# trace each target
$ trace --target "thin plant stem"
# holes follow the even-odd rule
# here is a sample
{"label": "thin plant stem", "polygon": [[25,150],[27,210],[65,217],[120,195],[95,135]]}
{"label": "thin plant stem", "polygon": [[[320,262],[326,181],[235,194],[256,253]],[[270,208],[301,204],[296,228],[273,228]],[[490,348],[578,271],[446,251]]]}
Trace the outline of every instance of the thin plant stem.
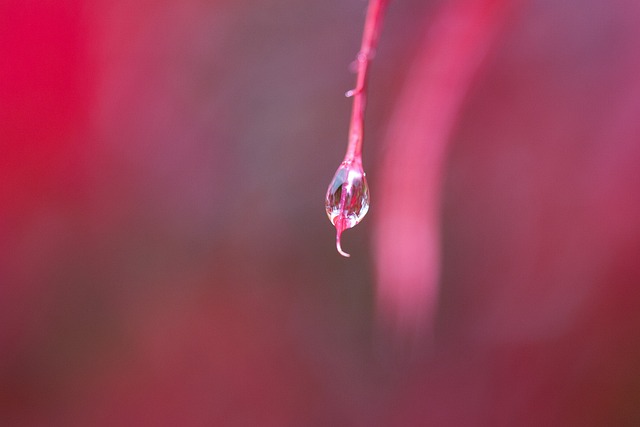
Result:
{"label": "thin plant stem", "polygon": [[329,218],[336,228],[336,247],[338,252],[345,257],[351,256],[342,250],[340,239],[343,231],[356,225],[367,213],[369,206],[369,192],[361,160],[365,110],[366,106],[366,90],[369,65],[374,56],[383,15],[387,0],[370,0],[367,13],[361,47],[356,58],[357,78],[355,89],[348,91],[345,96],[354,98],[350,124],[348,144],[344,160],[338,169],[327,191],[325,202],[326,211]]}
{"label": "thin plant stem", "polygon": [[374,58],[385,9],[389,0],[370,0],[367,13],[361,46],[356,58],[357,70],[356,88],[345,93],[347,97],[354,97],[350,122],[348,146],[344,161],[346,162],[361,161],[365,111],[366,109],[366,93],[369,67],[371,60]]}

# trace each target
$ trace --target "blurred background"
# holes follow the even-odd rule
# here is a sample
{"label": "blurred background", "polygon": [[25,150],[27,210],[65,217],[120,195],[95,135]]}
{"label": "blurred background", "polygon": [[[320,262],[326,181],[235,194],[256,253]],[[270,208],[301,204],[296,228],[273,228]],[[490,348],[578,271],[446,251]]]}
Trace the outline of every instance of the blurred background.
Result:
{"label": "blurred background", "polygon": [[349,67],[359,47],[366,1],[218,0],[148,1],[0,0],[0,425],[5,426],[541,426],[640,426],[640,7],[636,0],[519,0],[395,0],[390,3],[371,77],[363,159],[372,193],[372,207],[362,223],[342,236],[349,260],[335,253],[334,230],[324,213],[324,194],[346,148],[350,101],[342,96],[356,81]]}

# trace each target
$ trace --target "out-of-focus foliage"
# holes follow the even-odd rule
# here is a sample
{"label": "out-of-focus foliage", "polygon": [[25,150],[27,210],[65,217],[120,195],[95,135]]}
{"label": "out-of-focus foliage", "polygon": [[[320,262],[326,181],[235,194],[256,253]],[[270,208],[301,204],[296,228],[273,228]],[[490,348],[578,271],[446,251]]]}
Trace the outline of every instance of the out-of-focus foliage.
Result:
{"label": "out-of-focus foliage", "polygon": [[[347,67],[357,52],[366,6],[365,1],[56,1],[7,0],[0,3],[0,425],[15,426],[183,425],[188,426],[390,426],[637,425],[640,421],[640,143],[640,4],[633,0],[562,2],[535,0],[514,2],[495,24],[490,42],[468,77],[458,106],[452,110],[437,187],[428,173],[406,167],[404,187],[434,203],[439,233],[432,242],[440,251],[437,303],[432,328],[408,343],[376,335],[376,268],[396,250],[374,238],[390,209],[385,180],[404,165],[388,161],[405,142],[391,138],[400,127],[420,139],[426,117],[407,115],[407,95],[434,84],[432,73],[411,73],[426,63],[445,30],[434,27],[447,1],[398,0],[391,2],[371,76],[364,159],[372,194],[368,219],[343,236],[352,258],[346,260],[335,253],[334,232],[322,207],[326,187],[344,153],[350,104],[342,95],[355,82]],[[498,0],[456,0],[462,11],[467,2],[492,9]],[[417,265],[392,264],[396,278]],[[465,62],[463,42],[450,55]],[[412,263],[432,259],[417,252]]]}

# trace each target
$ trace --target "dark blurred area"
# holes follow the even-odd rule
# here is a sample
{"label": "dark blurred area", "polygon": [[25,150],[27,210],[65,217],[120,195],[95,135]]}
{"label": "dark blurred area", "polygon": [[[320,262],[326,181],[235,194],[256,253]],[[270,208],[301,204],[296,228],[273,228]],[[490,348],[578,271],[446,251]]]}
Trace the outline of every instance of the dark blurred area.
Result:
{"label": "dark blurred area", "polygon": [[[364,155],[373,201],[364,223],[344,234],[343,246],[353,256],[347,260],[335,253],[334,232],[323,208],[325,190],[346,149],[350,101],[342,96],[356,81],[349,68],[359,46],[366,8],[364,0],[332,1],[80,1],[0,0],[0,426],[640,426],[640,25],[640,3],[634,0],[553,1],[549,0],[395,0],[390,3],[371,75]],[[392,301],[389,317],[379,318],[380,302]]]}

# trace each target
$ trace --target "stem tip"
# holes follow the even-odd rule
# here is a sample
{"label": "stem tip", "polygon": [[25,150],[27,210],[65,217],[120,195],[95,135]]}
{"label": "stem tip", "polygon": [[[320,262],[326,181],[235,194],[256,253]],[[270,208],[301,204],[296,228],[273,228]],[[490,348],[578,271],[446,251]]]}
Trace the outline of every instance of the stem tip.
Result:
{"label": "stem tip", "polygon": [[341,245],[341,240],[340,242],[341,235],[345,228],[345,219],[340,215],[335,224],[336,230],[336,247],[339,254],[345,257],[350,257],[350,254],[347,253],[342,250]]}

